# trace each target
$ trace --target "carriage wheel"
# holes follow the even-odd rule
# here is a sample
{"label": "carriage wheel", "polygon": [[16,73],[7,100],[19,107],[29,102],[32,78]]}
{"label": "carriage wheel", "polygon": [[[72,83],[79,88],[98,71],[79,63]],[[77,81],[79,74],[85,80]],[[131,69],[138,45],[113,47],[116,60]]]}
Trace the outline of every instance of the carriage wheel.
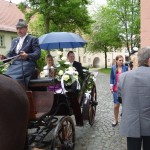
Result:
{"label": "carriage wheel", "polygon": [[72,118],[70,116],[66,116],[62,118],[61,119],[58,123],[55,129],[53,137],[52,146],[51,150],[72,150],[74,149],[75,141],[75,128]]}
{"label": "carriage wheel", "polygon": [[97,94],[96,89],[96,85],[94,84],[92,89],[91,92],[91,99],[89,103],[89,124],[92,126],[94,124],[96,112],[97,100]]}

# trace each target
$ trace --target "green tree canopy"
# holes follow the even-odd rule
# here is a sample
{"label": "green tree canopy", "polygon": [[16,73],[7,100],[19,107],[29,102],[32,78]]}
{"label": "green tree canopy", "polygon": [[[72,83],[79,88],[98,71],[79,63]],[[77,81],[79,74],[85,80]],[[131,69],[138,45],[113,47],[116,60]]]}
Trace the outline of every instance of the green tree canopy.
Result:
{"label": "green tree canopy", "polygon": [[118,50],[119,47],[126,47],[130,55],[131,50],[134,46],[139,47],[140,23],[140,5],[139,0],[107,0],[107,5],[100,8],[96,14],[95,15],[95,20],[96,20],[92,28],[91,40],[90,45],[88,50],[91,52],[104,52],[105,54],[105,69],[107,66],[107,52],[111,51]]}
{"label": "green tree canopy", "polygon": [[122,46],[120,34],[120,32],[118,28],[117,21],[115,18],[112,18],[111,9],[108,8],[110,7],[101,7],[100,11],[97,13],[95,18],[96,22],[94,24],[92,28],[92,32],[91,41],[88,50],[89,51],[93,53],[102,52],[105,54],[105,68],[107,68],[107,52],[109,52],[118,48]]}
{"label": "green tree canopy", "polygon": [[[26,17],[27,22],[28,21],[34,16],[38,14],[38,17],[36,19],[36,29],[33,30],[37,31],[38,28],[39,33],[44,34],[42,33],[47,33],[51,31],[72,31],[72,32],[76,31],[89,33],[90,31],[90,26],[92,22],[93,22],[91,18],[88,14],[87,7],[85,7],[89,4],[88,0],[26,0],[25,2],[20,4],[19,7],[24,13]],[[30,8],[30,12],[29,10]]]}
{"label": "green tree canopy", "polygon": [[111,9],[112,13],[111,13],[113,18],[117,18],[116,19],[118,23],[118,27],[120,30],[120,34],[122,37],[122,42],[124,46],[126,46],[130,56],[130,49],[131,49],[136,46],[137,47],[139,47],[140,42],[139,38],[140,32],[140,4],[139,0],[115,0],[115,3],[114,0],[107,0],[108,4],[108,7]]}

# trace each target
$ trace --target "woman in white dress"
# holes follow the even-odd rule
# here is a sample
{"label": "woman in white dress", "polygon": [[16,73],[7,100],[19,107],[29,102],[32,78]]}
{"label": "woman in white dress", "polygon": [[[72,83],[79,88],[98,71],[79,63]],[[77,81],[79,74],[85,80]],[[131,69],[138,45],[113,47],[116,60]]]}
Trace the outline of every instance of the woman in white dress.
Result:
{"label": "woman in white dress", "polygon": [[[48,54],[45,59],[47,65],[45,66],[44,66],[43,70],[45,77],[55,77],[56,73],[56,69],[55,69],[53,57],[49,54]],[[61,84],[59,83],[51,86],[48,86],[47,89],[48,91],[52,91],[55,92],[61,89]]]}

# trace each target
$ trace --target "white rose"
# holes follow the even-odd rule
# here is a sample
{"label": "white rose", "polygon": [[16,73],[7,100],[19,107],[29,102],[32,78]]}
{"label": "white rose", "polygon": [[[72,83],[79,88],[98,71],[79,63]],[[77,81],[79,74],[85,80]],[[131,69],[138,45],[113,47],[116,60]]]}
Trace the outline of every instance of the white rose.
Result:
{"label": "white rose", "polygon": [[68,81],[70,77],[68,76],[70,75],[64,75],[63,78],[64,81]]}
{"label": "white rose", "polygon": [[61,51],[57,51],[57,53],[58,55],[62,55],[64,53]]}
{"label": "white rose", "polygon": [[68,70],[67,70],[64,72],[70,75],[72,75],[72,72]]}
{"label": "white rose", "polygon": [[40,74],[40,77],[43,78],[45,77],[45,74],[43,70]]}
{"label": "white rose", "polygon": [[66,61],[68,59],[65,57],[60,58],[64,61]]}
{"label": "white rose", "polygon": [[72,67],[75,72],[76,70],[76,68],[74,67]]}
{"label": "white rose", "polygon": [[60,70],[58,73],[58,75],[61,75],[59,76],[63,75],[64,71],[63,73],[63,70]]}
{"label": "white rose", "polygon": [[74,77],[77,81],[78,79],[78,75],[75,75]]}
{"label": "white rose", "polygon": [[74,71],[73,67],[70,66],[68,69],[70,71]]}
{"label": "white rose", "polygon": [[60,63],[59,65],[58,63],[56,67],[60,67]]}
{"label": "white rose", "polygon": [[59,57],[57,56],[56,55],[55,60],[59,60]]}
{"label": "white rose", "polygon": [[75,74],[78,75],[79,75],[78,71],[75,71]]}
{"label": "white rose", "polygon": [[70,65],[70,62],[67,61],[63,64]]}
{"label": "white rose", "polygon": [[83,69],[83,72],[88,72],[88,70],[87,69]]}
{"label": "white rose", "polygon": [[94,80],[92,81],[96,81],[96,78],[95,77],[91,78]]}

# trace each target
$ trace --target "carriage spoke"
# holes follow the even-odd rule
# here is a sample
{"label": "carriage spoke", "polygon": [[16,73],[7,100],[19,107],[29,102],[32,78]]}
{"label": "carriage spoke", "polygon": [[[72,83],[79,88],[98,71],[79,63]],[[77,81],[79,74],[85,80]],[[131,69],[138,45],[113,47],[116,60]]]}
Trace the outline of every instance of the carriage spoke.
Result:
{"label": "carriage spoke", "polygon": [[64,120],[63,118],[61,122],[60,120],[60,124],[58,129],[56,130],[59,130],[55,133],[56,135],[55,134],[54,144],[54,148],[58,150],[60,149],[61,150],[68,149],[68,150],[73,147],[74,147],[75,138],[75,134],[74,125],[70,118],[71,117],[66,117],[66,120],[64,116]]}

